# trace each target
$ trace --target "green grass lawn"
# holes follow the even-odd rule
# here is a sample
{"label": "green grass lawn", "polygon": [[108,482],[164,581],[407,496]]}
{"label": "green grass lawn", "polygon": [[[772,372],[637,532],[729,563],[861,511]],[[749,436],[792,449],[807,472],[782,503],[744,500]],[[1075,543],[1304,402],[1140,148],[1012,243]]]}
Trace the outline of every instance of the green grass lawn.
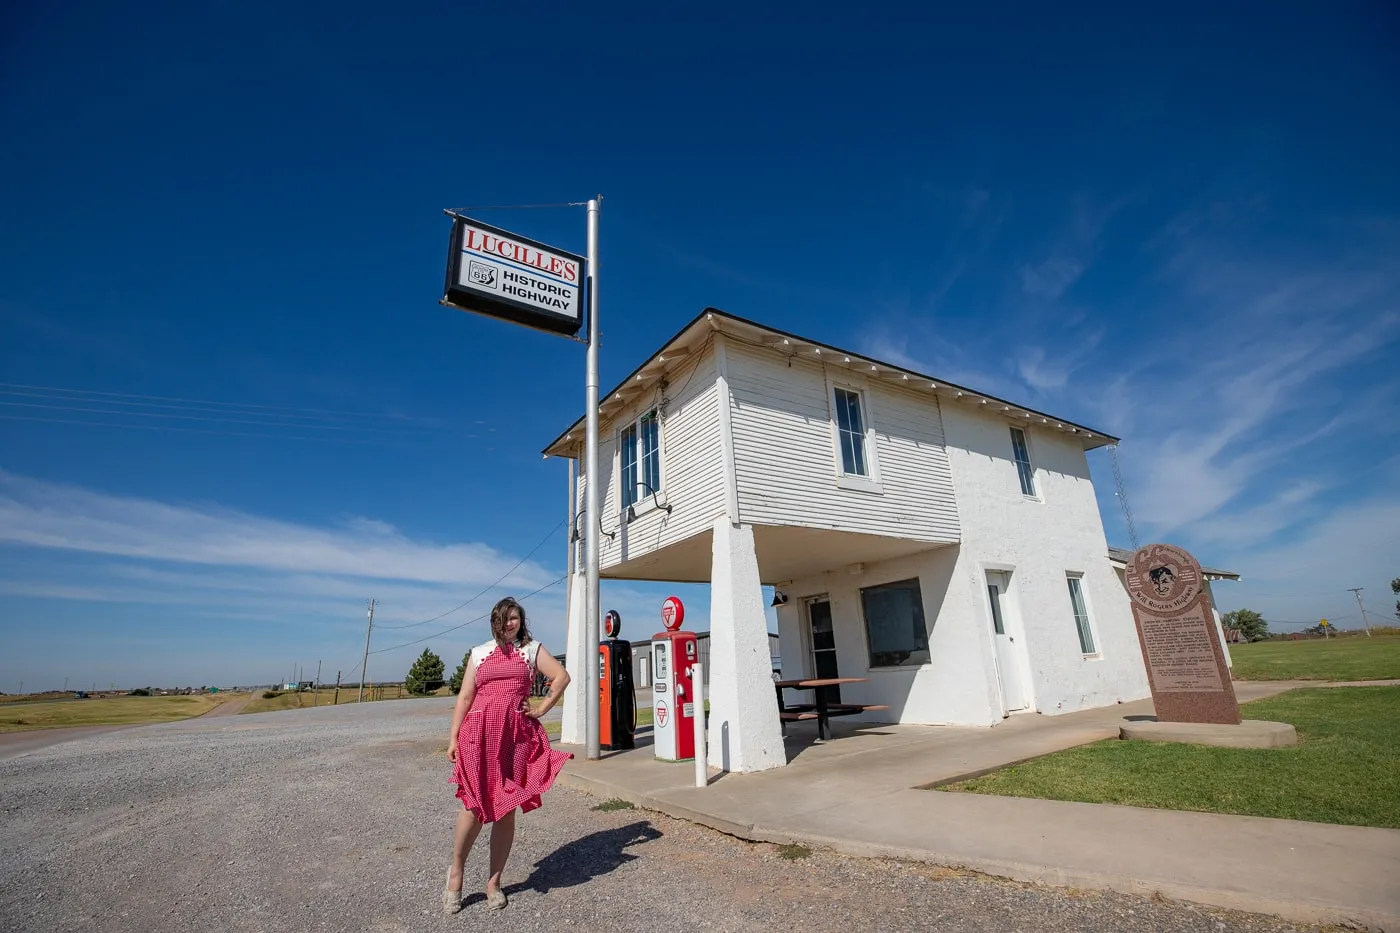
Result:
{"label": "green grass lawn", "polygon": [[[637,728],[653,726],[653,711],[651,707],[637,708]],[[561,723],[557,721],[544,723],[547,735],[552,739],[558,740],[561,730]]]}
{"label": "green grass lawn", "polygon": [[1341,638],[1289,641],[1265,641],[1230,646],[1234,678],[1240,680],[1320,680],[1343,681],[1400,679],[1400,635],[1379,635],[1372,637],[1354,635]]}
{"label": "green grass lawn", "polygon": [[1304,688],[1242,706],[1244,718],[1288,722],[1297,728],[1298,746],[1278,749],[1234,749],[1139,741],[1107,740],[1041,758],[939,790],[1259,816],[1400,829],[1400,687]]}
{"label": "green grass lawn", "polygon": [[[294,709],[307,709],[320,706],[341,705],[358,702],[358,687],[341,686],[338,690],[333,686],[322,685],[318,690],[290,691],[261,691],[254,694],[252,699],[241,712],[247,714]],[[377,688],[366,688],[364,702],[423,698],[407,693],[398,684]],[[452,696],[450,689],[445,686],[425,696],[431,697]],[[274,697],[264,697],[265,692],[276,693]]]}
{"label": "green grass lawn", "polygon": [[209,695],[197,695],[144,697],[121,696],[23,704],[9,704],[0,710],[0,733],[79,726],[140,724],[175,721],[200,715],[230,698],[229,694]]}

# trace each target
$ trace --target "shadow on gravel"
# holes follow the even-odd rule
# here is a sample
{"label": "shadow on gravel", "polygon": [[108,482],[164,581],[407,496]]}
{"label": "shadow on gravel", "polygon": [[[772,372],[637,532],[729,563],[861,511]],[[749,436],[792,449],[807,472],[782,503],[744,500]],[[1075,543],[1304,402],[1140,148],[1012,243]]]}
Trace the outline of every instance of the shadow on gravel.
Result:
{"label": "shadow on gravel", "polygon": [[528,879],[516,887],[546,893],[552,889],[570,887],[588,883],[594,878],[611,872],[620,866],[638,857],[625,851],[630,846],[661,838],[661,833],[647,821],[639,821],[627,826],[596,832],[569,843],[539,861]]}

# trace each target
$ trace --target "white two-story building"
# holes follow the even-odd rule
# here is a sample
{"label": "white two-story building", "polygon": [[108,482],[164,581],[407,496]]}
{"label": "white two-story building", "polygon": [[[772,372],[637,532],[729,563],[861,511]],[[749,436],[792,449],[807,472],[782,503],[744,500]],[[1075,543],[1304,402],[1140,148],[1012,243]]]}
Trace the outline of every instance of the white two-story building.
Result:
{"label": "white two-story building", "polygon": [[[1116,441],[1102,432],[930,376],[707,309],[601,400],[600,423],[601,516],[576,520],[579,535],[601,532],[601,572],[606,578],[711,583],[711,763],[732,770],[759,770],[786,764],[778,722],[761,585],[775,586],[783,677],[865,677],[840,688],[841,702],[888,706],[870,720],[923,724],[991,725],[1017,713],[1059,714],[1150,695],[1128,598],[1113,568],[1085,452]],[[570,458],[575,514],[584,500],[582,419],[546,447],[545,455]],[[592,657],[583,644],[582,559],[571,585],[568,658]],[[565,741],[583,742],[582,703],[566,704]]]}

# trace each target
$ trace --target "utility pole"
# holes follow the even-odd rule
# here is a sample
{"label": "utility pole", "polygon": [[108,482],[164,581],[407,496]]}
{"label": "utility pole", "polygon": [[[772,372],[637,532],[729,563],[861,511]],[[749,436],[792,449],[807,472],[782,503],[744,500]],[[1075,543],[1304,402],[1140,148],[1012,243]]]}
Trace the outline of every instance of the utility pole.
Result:
{"label": "utility pole", "polygon": [[1359,587],[1349,589],[1354,595],[1358,603],[1363,621],[1368,637],[1372,636],[1371,628],[1361,595],[1364,588]]}
{"label": "utility pole", "polygon": [[600,759],[600,684],[596,653],[599,642],[600,596],[600,549],[601,513],[599,471],[599,314],[599,200],[591,198],[587,203],[587,268],[588,340],[586,357],[585,510],[589,526],[585,541],[586,576],[584,617],[588,657],[578,660],[583,675],[583,699],[585,704],[586,760]]}
{"label": "utility pole", "polygon": [[369,651],[375,605],[375,599],[371,598],[368,602],[368,622],[359,688],[357,703],[363,701],[364,687],[367,665],[367,658]]}
{"label": "utility pole", "polygon": [[321,661],[318,659],[317,671],[315,685],[313,689],[313,695],[314,699],[313,706],[319,706],[319,687],[321,672]]}
{"label": "utility pole", "polygon": [[333,695],[333,705],[338,705],[338,695],[340,687],[341,675],[341,671],[338,669],[335,687],[335,691]]}

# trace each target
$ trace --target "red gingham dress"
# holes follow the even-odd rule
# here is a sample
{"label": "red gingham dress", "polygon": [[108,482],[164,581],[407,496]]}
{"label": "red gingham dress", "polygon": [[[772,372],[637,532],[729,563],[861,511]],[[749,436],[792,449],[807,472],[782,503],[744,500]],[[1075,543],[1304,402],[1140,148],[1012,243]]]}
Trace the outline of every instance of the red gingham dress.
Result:
{"label": "red gingham dress", "polygon": [[572,754],[551,750],[543,724],[520,711],[534,680],[533,652],[513,643],[502,647],[493,642],[472,651],[485,653],[475,670],[475,696],[458,732],[458,754],[453,776],[459,800],[484,823],[492,823],[517,808],[527,813],[541,806],[541,795],[548,790]]}

